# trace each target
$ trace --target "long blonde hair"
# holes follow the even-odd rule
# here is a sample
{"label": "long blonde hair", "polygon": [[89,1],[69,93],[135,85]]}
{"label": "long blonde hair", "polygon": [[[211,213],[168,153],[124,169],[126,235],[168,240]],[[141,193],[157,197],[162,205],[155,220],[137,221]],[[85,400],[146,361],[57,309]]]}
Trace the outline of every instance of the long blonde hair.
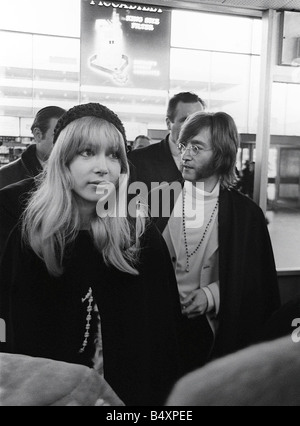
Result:
{"label": "long blonde hair", "polygon": [[[73,182],[69,167],[73,159],[88,146],[95,146],[99,149],[102,140],[109,141],[118,155],[121,167],[121,174],[129,176],[129,168],[126,155],[124,139],[122,135],[113,124],[103,119],[96,117],[87,116],[74,120],[61,131],[51,154],[46,168],[41,178],[37,189],[33,194],[23,216],[23,239],[45,263],[48,271],[51,275],[58,276],[63,275],[63,261],[66,247],[74,241],[79,233],[81,221],[77,201],[72,190]],[[95,213],[90,222],[90,232],[95,246],[102,255],[105,263],[127,273],[138,275],[137,266],[139,258],[139,240],[145,229],[145,221],[141,216],[134,221],[126,217],[109,217],[101,218],[97,216],[95,207]],[[119,188],[116,188],[117,201]]]}

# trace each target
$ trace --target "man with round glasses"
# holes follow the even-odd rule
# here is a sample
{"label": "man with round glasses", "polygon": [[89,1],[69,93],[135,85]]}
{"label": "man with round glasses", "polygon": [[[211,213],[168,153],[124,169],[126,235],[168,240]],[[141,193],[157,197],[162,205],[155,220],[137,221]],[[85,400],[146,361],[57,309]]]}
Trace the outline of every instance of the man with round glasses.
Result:
{"label": "man with round glasses", "polygon": [[196,144],[196,145],[193,144],[189,146],[187,146],[181,143],[178,143],[178,148],[182,156],[186,151],[190,150],[191,156],[193,157],[197,155],[202,151],[205,150],[200,146]]}
{"label": "man with round glasses", "polygon": [[236,160],[239,143],[239,135],[233,118],[224,112],[214,113],[196,112],[187,119],[182,127],[178,142],[178,148],[181,154],[183,180],[181,193],[170,200],[170,218],[160,217],[155,221],[166,241],[175,270],[181,302],[182,316],[180,331],[181,354],[184,365],[184,373],[200,367],[212,359],[234,352],[256,342],[259,338],[263,326],[272,313],[280,307],[280,300],[273,252],[263,212],[254,202],[234,189]]}

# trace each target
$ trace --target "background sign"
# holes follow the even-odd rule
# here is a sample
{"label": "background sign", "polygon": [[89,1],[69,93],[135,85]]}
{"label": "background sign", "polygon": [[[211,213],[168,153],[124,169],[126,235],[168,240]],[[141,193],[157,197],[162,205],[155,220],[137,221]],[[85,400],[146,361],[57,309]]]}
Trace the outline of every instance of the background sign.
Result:
{"label": "background sign", "polygon": [[295,66],[300,67],[300,12],[291,12],[283,11],[281,14],[281,19],[280,52],[280,65],[284,65]]}
{"label": "background sign", "polygon": [[81,23],[81,84],[120,87],[127,87],[168,90],[169,82],[171,12],[167,9],[117,2],[82,0]]}

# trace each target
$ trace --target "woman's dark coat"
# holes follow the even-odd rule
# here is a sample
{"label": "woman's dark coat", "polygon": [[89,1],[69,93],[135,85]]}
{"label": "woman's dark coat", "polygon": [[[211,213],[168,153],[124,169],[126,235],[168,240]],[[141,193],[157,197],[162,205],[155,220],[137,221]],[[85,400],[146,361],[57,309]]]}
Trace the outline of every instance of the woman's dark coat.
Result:
{"label": "woman's dark coat", "polygon": [[105,265],[101,255],[94,247],[88,232],[81,231],[65,260],[65,273],[59,278],[55,278],[47,272],[44,262],[39,259],[32,250],[21,245],[20,231],[17,226],[10,236],[2,261],[0,272],[0,317],[6,321],[7,329],[7,343],[2,345],[3,351],[53,359],[91,366],[94,349],[93,342],[96,326],[93,318],[87,347],[83,354],[79,353],[84,341],[86,331],[88,302],[85,297],[91,289],[101,317],[104,357],[104,377],[126,405],[162,405],[178,376],[178,353],[176,323],[180,315],[180,307],[176,281],[168,250],[162,237],[154,225],[150,225],[144,237],[139,268],[140,276],[134,276]]}

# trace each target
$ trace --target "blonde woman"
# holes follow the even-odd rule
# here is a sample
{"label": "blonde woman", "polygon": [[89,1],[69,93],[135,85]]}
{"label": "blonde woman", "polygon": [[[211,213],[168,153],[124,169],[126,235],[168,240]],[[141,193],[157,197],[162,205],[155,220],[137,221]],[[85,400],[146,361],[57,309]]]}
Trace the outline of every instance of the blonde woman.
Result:
{"label": "blonde woman", "polygon": [[161,235],[151,223],[145,224],[143,218],[119,217],[101,217],[97,212],[97,204],[104,187],[113,186],[116,190],[116,203],[122,202],[120,178],[127,179],[129,174],[126,152],[126,138],[124,128],[118,116],[101,104],[88,104],[76,106],[63,115],[56,127],[54,134],[55,145],[40,184],[32,196],[25,212],[21,226],[16,227],[10,237],[1,263],[0,316],[6,321],[7,327],[6,351],[82,364],[96,368],[105,378],[126,405],[159,405],[163,403],[178,373],[176,322],[180,312],[176,281],[167,248]]}

